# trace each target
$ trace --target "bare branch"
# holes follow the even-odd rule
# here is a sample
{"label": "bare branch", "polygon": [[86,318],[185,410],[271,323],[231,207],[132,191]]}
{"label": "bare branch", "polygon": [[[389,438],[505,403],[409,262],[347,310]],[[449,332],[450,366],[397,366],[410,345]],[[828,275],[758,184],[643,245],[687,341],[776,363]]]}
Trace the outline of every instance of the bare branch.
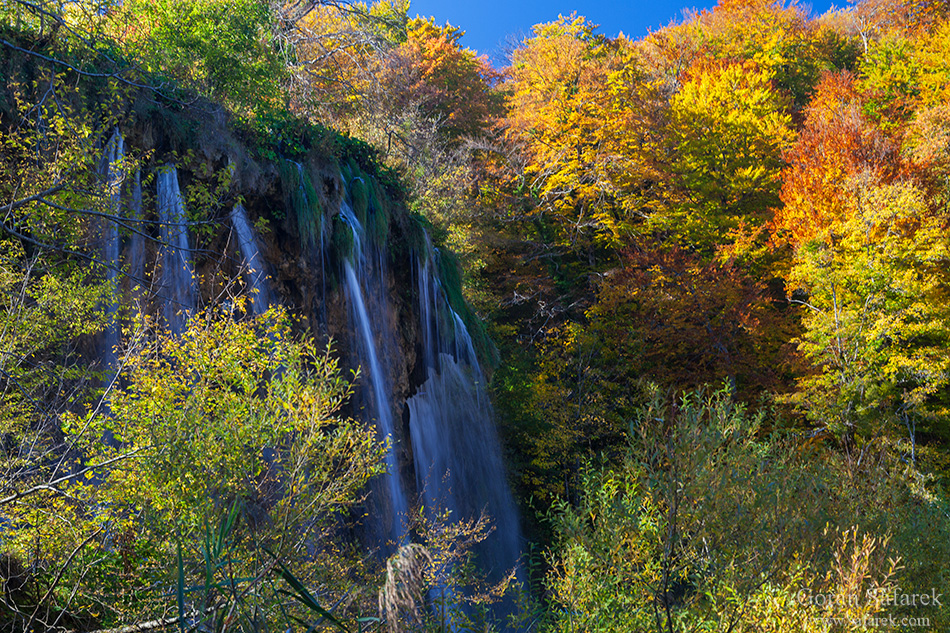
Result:
{"label": "bare branch", "polygon": [[63,483],[112,464],[132,457],[136,454],[149,447],[138,447],[131,451],[124,453],[99,464],[89,466],[75,473],[63,476],[44,484],[37,485],[4,498],[0,500],[0,506],[15,502],[23,498],[42,491],[50,491],[55,493],[64,494],[61,490],[55,487]]}

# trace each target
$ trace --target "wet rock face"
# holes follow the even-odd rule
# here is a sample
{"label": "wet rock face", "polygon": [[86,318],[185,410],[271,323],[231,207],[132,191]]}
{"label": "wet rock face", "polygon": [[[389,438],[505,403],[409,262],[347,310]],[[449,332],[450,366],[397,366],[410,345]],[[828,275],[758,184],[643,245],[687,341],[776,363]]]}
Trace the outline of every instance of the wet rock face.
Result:
{"label": "wet rock face", "polygon": [[[403,230],[408,226],[406,210],[390,200],[378,201],[383,189],[350,161],[341,168],[335,159],[312,154],[296,163],[309,186],[322,236],[309,243],[302,236],[280,168],[280,161],[259,160],[230,127],[226,113],[214,104],[204,104],[192,111],[173,113],[156,109],[144,102],[133,107],[138,114],[121,133],[129,158],[141,163],[136,173],[126,173],[121,193],[126,209],[143,220],[140,236],[122,235],[116,256],[129,272],[120,283],[124,302],[133,296],[148,313],[163,314],[172,289],[164,289],[163,273],[176,253],[180,256],[186,242],[184,233],[174,232],[178,248],[163,249],[168,225],[160,216],[158,181],[165,183],[164,191],[174,183],[185,200],[185,215],[193,216],[196,210],[188,207],[188,192],[203,187],[215,194],[209,217],[202,214],[200,226],[187,227],[187,249],[194,269],[195,297],[184,297],[196,310],[234,300],[246,291],[245,257],[231,217],[236,203],[241,203],[267,273],[272,300],[286,307],[301,329],[333,344],[344,364],[355,369],[358,362],[341,281],[342,261],[332,245],[340,207],[348,195],[346,182],[369,182],[377,205],[386,208],[386,242],[380,250],[383,264],[379,271],[382,300],[373,316],[385,325],[379,331],[393,333],[389,340],[376,343],[388,349],[387,378],[396,403],[395,414],[401,416],[403,403],[414,388],[409,379],[415,363],[418,315],[413,314],[411,267],[408,257],[398,262],[385,244],[407,240]],[[230,181],[224,192],[219,189],[224,180]],[[177,164],[172,161],[179,156],[188,156]],[[175,179],[168,175],[169,170],[176,170]],[[191,273],[183,268],[182,280]],[[182,297],[171,297],[172,301],[183,302]]]}

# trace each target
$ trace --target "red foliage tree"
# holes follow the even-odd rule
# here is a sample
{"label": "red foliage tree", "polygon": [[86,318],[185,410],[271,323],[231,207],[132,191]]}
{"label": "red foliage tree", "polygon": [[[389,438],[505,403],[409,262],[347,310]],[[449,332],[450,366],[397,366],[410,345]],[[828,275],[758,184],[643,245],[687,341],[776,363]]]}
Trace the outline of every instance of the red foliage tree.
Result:
{"label": "red foliage tree", "polygon": [[787,343],[797,333],[797,326],[784,298],[784,287],[778,279],[772,284],[762,283],[750,277],[731,261],[709,261],[685,249],[652,245],[627,250],[622,257],[622,267],[606,278],[601,287],[597,304],[588,312],[592,327],[604,341],[605,365],[620,368],[668,387],[687,388],[708,383],[730,382],[744,398],[749,399],[767,389],[783,391],[790,382],[796,357]]}

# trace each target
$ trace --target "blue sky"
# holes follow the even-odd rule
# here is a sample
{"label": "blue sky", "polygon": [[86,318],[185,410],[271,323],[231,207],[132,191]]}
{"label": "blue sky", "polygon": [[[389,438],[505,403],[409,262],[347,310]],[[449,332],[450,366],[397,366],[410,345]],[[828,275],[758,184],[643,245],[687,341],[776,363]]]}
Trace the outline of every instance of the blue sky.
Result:
{"label": "blue sky", "polygon": [[[529,34],[534,24],[556,20],[559,14],[568,15],[575,11],[601,26],[600,32],[614,37],[621,31],[635,39],[668,24],[672,19],[681,19],[683,7],[700,9],[713,7],[716,1],[688,4],[689,0],[656,0],[649,2],[610,0],[411,0],[409,15],[434,16],[438,24],[449,22],[467,32],[461,44],[486,55],[497,67],[504,64],[504,42],[512,37],[519,41]],[[811,3],[813,13],[819,14],[827,10],[833,3],[829,0],[816,0]],[[838,6],[846,5],[846,0],[838,0]]]}

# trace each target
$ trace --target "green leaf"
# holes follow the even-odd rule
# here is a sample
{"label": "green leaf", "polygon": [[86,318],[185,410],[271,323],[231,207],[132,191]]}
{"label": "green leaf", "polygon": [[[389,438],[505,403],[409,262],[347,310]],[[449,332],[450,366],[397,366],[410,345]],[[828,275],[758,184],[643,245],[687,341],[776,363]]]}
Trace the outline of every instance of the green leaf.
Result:
{"label": "green leaf", "polygon": [[275,561],[279,567],[277,571],[278,575],[294,589],[293,593],[282,590],[280,591],[294,598],[308,608],[315,612],[341,630],[348,633],[348,629],[328,611],[322,607],[306,588],[292,573],[275,554],[265,547],[264,551],[268,553]]}

